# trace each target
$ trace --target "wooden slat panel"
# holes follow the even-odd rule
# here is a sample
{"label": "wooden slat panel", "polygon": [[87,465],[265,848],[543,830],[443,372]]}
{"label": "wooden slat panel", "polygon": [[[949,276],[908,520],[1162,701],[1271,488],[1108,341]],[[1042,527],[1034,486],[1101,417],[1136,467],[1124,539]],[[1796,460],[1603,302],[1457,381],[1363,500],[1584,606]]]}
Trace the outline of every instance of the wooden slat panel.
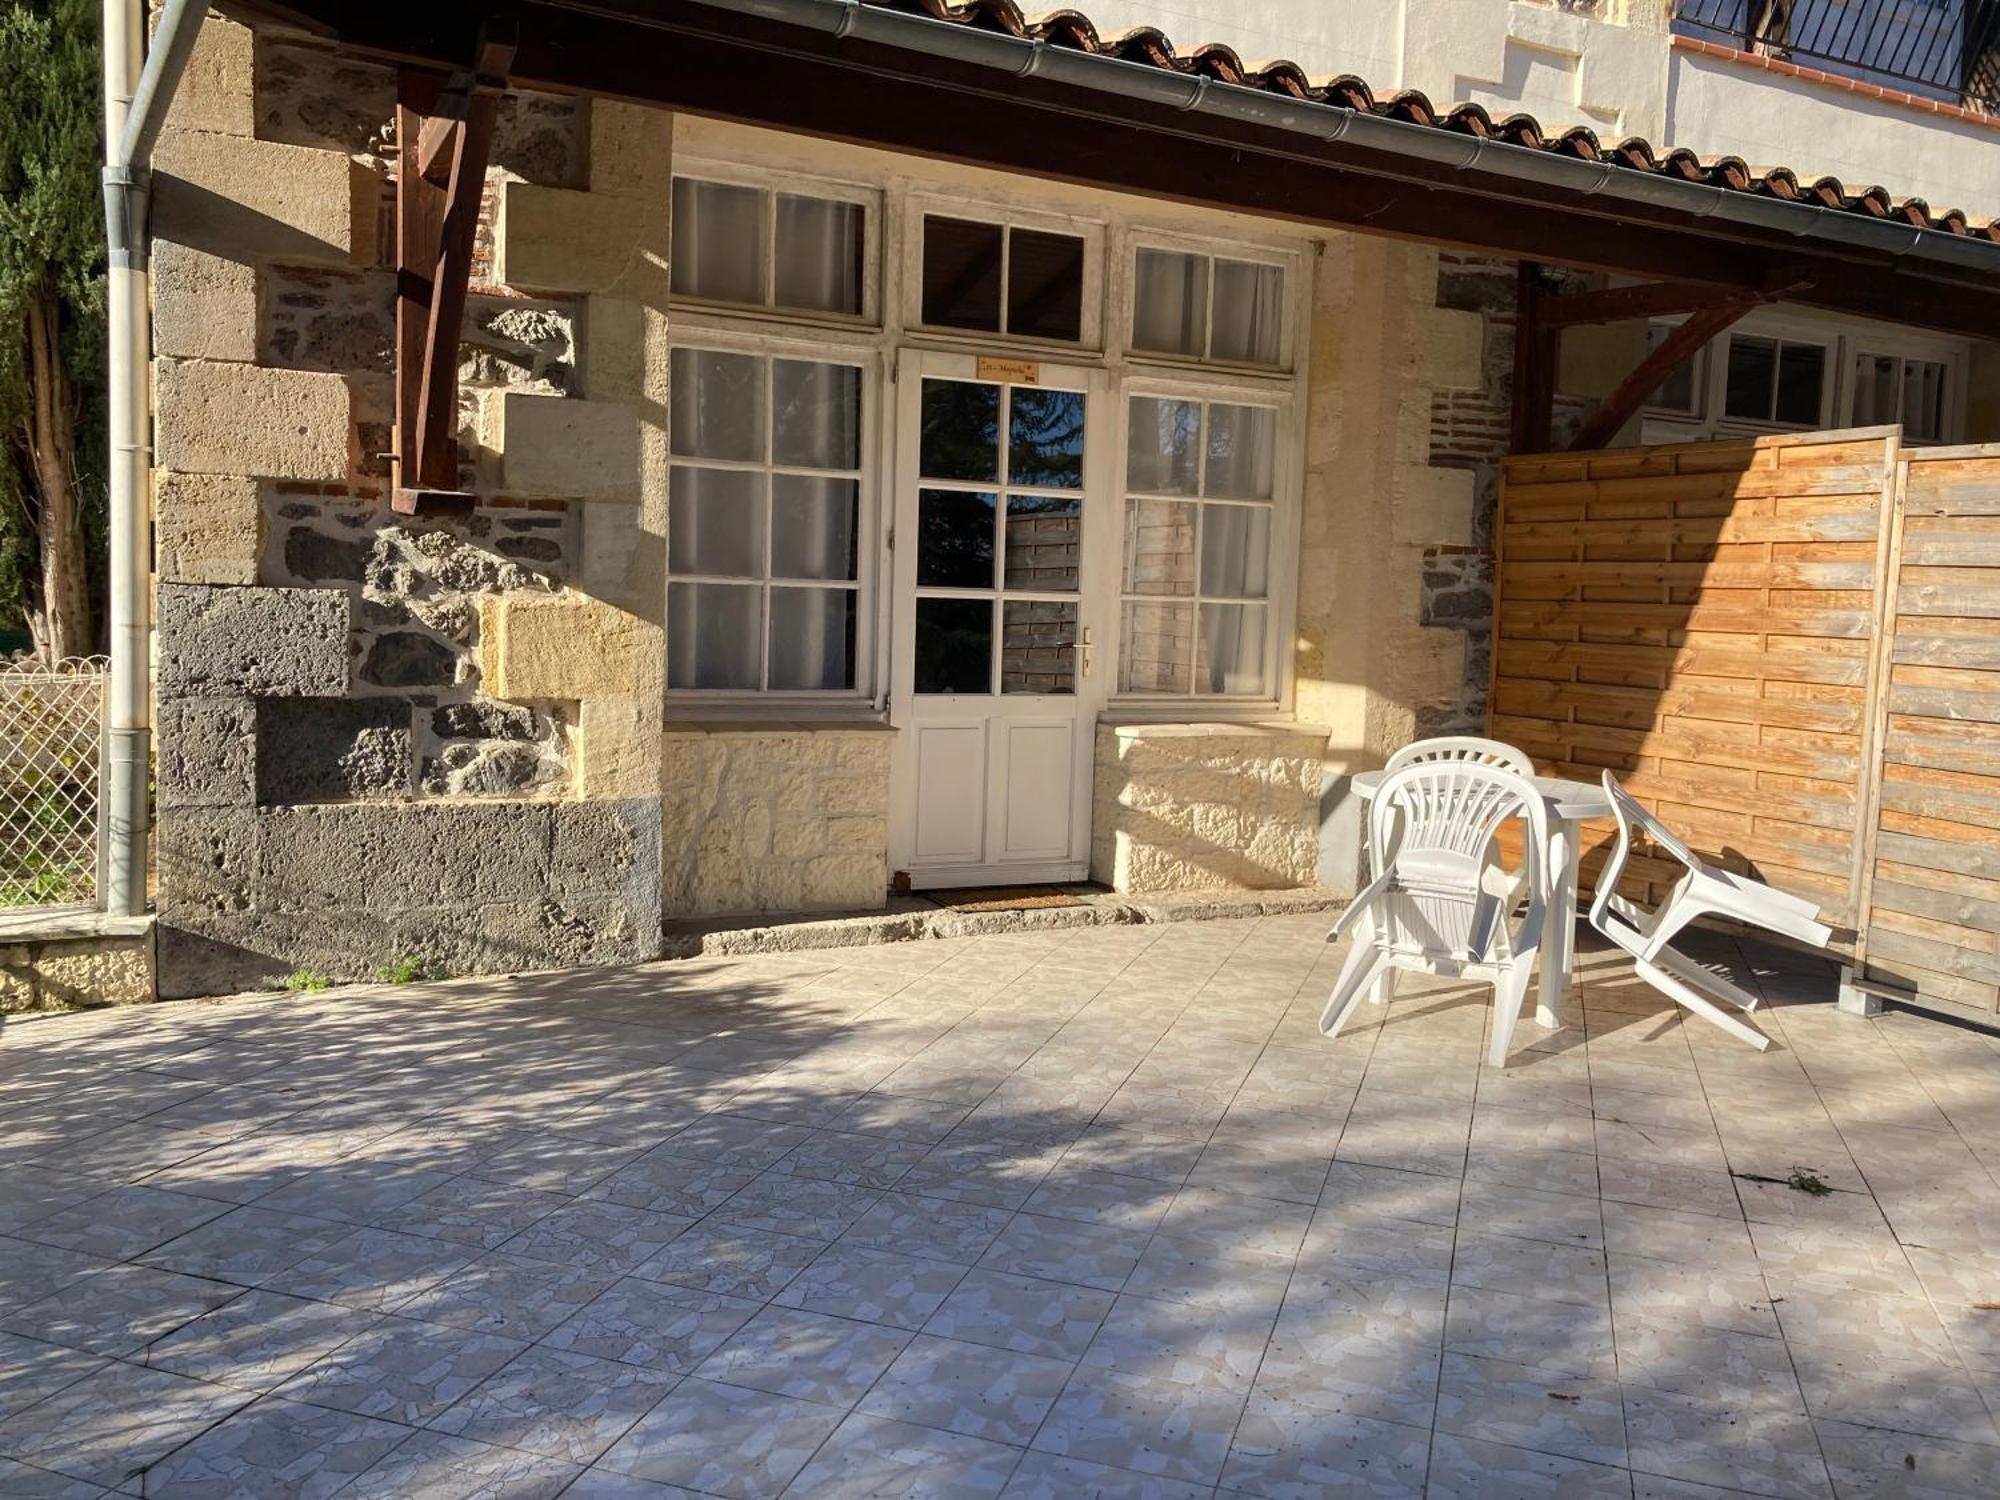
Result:
{"label": "wooden slat panel", "polygon": [[[1881,520],[1894,471],[1894,433],[1874,430],[1511,461],[1505,468],[1497,576],[1490,729],[1560,773],[1593,779],[1605,767],[1710,858],[1821,902],[1828,922],[1852,928],[1860,876],[1861,773],[1870,760],[1869,685],[1877,673]],[[1670,862],[1642,861],[1630,867],[1633,889],[1656,896],[1678,871]],[[1586,871],[1601,861],[1609,827],[1588,830]]]}

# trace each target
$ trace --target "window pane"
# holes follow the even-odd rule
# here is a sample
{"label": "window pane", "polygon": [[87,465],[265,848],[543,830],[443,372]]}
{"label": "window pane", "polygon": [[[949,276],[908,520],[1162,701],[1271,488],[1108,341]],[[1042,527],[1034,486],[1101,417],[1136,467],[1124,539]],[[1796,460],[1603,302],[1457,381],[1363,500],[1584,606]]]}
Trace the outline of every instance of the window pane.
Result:
{"label": "window pane", "polygon": [[1769,420],[1773,406],[1777,344],[1772,340],[1740,336],[1731,338],[1729,344],[1724,408],[1726,416],[1761,421]]}
{"label": "window pane", "polygon": [[987,599],[920,598],[916,602],[914,671],[916,693],[950,693],[989,694],[992,690],[992,662],[993,600]]}
{"label": "window pane", "polygon": [[1202,604],[1201,609],[1201,636],[1195,676],[1196,693],[1226,695],[1262,695],[1268,691],[1264,669],[1266,606],[1254,604]]}
{"label": "window pane", "polygon": [[1003,606],[1003,627],[1001,657],[1001,689],[1002,693],[1071,694],[1075,689],[1075,649],[1078,607],[1075,603],[1051,601],[1006,601]]}
{"label": "window pane", "polygon": [[865,209],[856,203],[779,193],[775,205],[774,301],[777,306],[858,315],[863,311],[862,300]]}
{"label": "window pane", "polygon": [[764,459],[763,361],[753,356],[678,347],[671,352],[671,448],[677,457],[753,461]]}
{"label": "window pane", "polygon": [[1939,442],[1944,439],[1944,400],[1945,366],[1938,362],[1910,360],[1904,363],[1904,379],[1901,408],[1901,419],[1907,436],[1918,441]]}
{"label": "window pane", "polygon": [[1812,425],[1820,422],[1827,350],[1820,345],[1784,343],[1781,348],[1779,359],[1776,420],[1799,425]]}
{"label": "window pane", "polygon": [[1192,605],[1129,601],[1124,605],[1121,638],[1120,691],[1143,693],[1185,693],[1189,691],[1194,609]]}
{"label": "window pane", "polygon": [[674,573],[762,578],[765,568],[764,474],[739,470],[714,470],[675,465],[670,473],[669,566]]}
{"label": "window pane", "polygon": [[924,222],[922,284],[922,320],[928,325],[998,332],[1000,328],[1000,294],[1003,229],[998,225],[928,215]]}
{"label": "window pane", "polygon": [[1244,498],[1269,498],[1273,495],[1275,447],[1275,412],[1269,408],[1216,404],[1209,406],[1205,495]]}
{"label": "window pane", "polygon": [[926,379],[923,391],[922,431],[919,457],[921,476],[928,478],[997,482],[999,475],[999,386],[990,384]]}
{"label": "window pane", "polygon": [[860,374],[854,366],[779,360],[773,361],[772,382],[774,409],[773,455],[776,463],[835,469],[853,469],[859,466]]}
{"label": "window pane", "polygon": [[1196,403],[1134,396],[1129,406],[1127,487],[1136,492],[1195,495],[1198,489],[1198,452],[1200,409]]}
{"label": "window pane", "polygon": [[1860,426],[1884,424],[1894,420],[1897,409],[1897,389],[1898,361],[1893,357],[1862,353],[1856,356],[1854,371],[1854,393],[1852,405],[1852,422]]}
{"label": "window pane", "polygon": [[765,265],[764,190],[676,177],[673,183],[670,256],[673,293],[741,303],[762,304],[765,300]]}
{"label": "window pane", "polygon": [[1136,254],[1133,345],[1140,349],[1200,356],[1204,351],[1208,270],[1208,260],[1204,257],[1142,248]]}
{"label": "window pane", "polygon": [[[1649,405],[1663,410],[1699,416],[1697,366],[1700,357],[1698,353],[1676,367],[1649,398]],[[1671,325],[1651,325],[1647,334],[1648,352],[1655,350],[1675,331]]]}
{"label": "window pane", "polygon": [[1008,332],[1018,335],[1073,341],[1080,339],[1084,250],[1084,240],[1075,236],[1014,228],[1010,233],[1007,268]]}
{"label": "window pane", "polygon": [[851,580],[857,577],[859,481],[778,474],[772,476],[771,565],[772,577]]}
{"label": "window pane", "polygon": [[1213,359],[1276,365],[1280,358],[1284,277],[1282,267],[1223,259],[1213,261],[1214,306],[1209,353]]}
{"label": "window pane", "polygon": [[758,689],[762,654],[761,609],[762,589],[757,586],[699,583],[675,583],[669,586],[668,635],[669,687],[679,689]]}
{"label": "window pane", "polygon": [[857,594],[855,590],[775,588],[771,592],[769,688],[773,690],[838,690],[855,686],[855,622]]}
{"label": "window pane", "polygon": [[929,587],[994,588],[994,556],[997,498],[995,494],[925,489],[919,491],[919,525],[917,571],[917,584]]}
{"label": "window pane", "polygon": [[1010,391],[1009,445],[1007,481],[1010,485],[1046,487],[1081,487],[1082,477],[1085,402],[1082,393],[1015,386]]}
{"label": "window pane", "polygon": [[1212,505],[1203,508],[1201,531],[1201,594],[1240,598],[1264,598],[1267,592],[1271,512],[1266,506]]}
{"label": "window pane", "polygon": [[1195,505],[1189,503],[1136,499],[1127,504],[1123,586],[1125,592],[1150,595],[1193,596],[1194,590]]}
{"label": "window pane", "polygon": [[1079,585],[1082,498],[1016,495],[1009,498],[1006,531],[1005,588],[1021,590],[1074,591]]}

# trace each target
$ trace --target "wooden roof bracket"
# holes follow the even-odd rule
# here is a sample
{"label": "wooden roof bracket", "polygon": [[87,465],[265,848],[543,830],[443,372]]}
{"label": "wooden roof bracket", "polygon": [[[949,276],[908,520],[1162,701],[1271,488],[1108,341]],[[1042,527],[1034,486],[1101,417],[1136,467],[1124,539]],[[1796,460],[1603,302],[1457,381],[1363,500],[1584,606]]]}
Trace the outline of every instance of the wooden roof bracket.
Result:
{"label": "wooden roof bracket", "polygon": [[1754,291],[1683,282],[1654,282],[1566,295],[1551,295],[1543,284],[1540,266],[1524,260],[1519,269],[1511,452],[1544,452],[1552,442],[1552,412],[1561,336],[1565,328],[1641,318],[1684,316],[1684,320],[1601,402],[1568,444],[1571,452],[1600,449],[1616,435],[1679,365],[1757,306],[1799,295],[1812,287],[1810,281],[1786,280]]}
{"label": "wooden roof bracket", "polygon": [[498,6],[484,20],[471,65],[448,75],[406,67],[397,74],[395,393],[391,507],[400,514],[464,513],[473,507],[475,496],[461,489],[456,436],[458,348],[497,109],[514,58],[516,31],[511,12]]}

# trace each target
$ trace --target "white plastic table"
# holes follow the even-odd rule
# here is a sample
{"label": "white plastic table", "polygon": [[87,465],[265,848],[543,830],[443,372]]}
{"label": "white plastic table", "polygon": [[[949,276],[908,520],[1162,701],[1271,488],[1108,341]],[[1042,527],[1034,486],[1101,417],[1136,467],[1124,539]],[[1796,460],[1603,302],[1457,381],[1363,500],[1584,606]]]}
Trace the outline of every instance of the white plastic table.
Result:
{"label": "white plastic table", "polygon": [[[1549,899],[1551,926],[1540,969],[1537,1020],[1544,1028],[1559,1025],[1559,1009],[1572,973],[1576,943],[1581,838],[1580,825],[1588,819],[1610,816],[1613,806],[1601,785],[1564,778],[1538,776],[1529,779],[1547,804],[1549,837],[1547,860],[1553,879]],[[1379,770],[1356,774],[1351,781],[1355,791],[1365,802],[1373,799],[1386,773]]]}

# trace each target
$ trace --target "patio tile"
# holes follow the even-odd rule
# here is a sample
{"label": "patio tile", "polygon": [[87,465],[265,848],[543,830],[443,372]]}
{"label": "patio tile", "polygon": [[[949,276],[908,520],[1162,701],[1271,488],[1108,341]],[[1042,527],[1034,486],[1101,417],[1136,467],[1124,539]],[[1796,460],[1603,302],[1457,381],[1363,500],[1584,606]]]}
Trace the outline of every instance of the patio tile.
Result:
{"label": "patio tile", "polygon": [[999,1350],[929,1335],[918,1335],[859,1402],[860,1412],[1015,1445],[1027,1444],[1076,1368],[1071,1360]]}
{"label": "patio tile", "polygon": [[969,1266],[983,1254],[1012,1216],[1011,1210],[928,1199],[887,1191],[839,1237],[844,1244],[951,1261]]}
{"label": "patio tile", "polygon": [[1002,1500],[1069,1500],[1080,1495],[1096,1500],[1212,1500],[1213,1487],[1147,1475],[1072,1458],[1030,1451],[1022,1458],[1002,1494]]}
{"label": "patio tile", "polygon": [[716,1219],[772,1232],[829,1241],[839,1238],[874,1206],[879,1196],[878,1190],[782,1174],[772,1170],[751,1181],[713,1212]]}
{"label": "patio tile", "polygon": [[1239,1393],[1247,1390],[1265,1353],[1271,1330],[1268,1321],[1244,1325],[1231,1316],[1187,1304],[1127,1295],[1117,1298],[1082,1357],[1082,1367],[1090,1379],[1100,1370]]}
{"label": "patio tile", "polygon": [[350,1224],[248,1206],[233,1208],[218,1204],[225,1211],[192,1230],[137,1257],[142,1263],[175,1272],[252,1287],[352,1232]]}
{"label": "patio tile", "polygon": [[1926,1359],[1888,1359],[1876,1354],[1847,1354],[1803,1347],[1792,1350],[1806,1407],[1816,1420],[1833,1420],[1970,1443],[2000,1445],[2000,1435],[1973,1375]]}
{"label": "patio tile", "polygon": [[765,1307],[694,1371],[700,1378],[850,1408],[894,1362],[912,1338],[908,1332],[870,1323],[798,1309]]}
{"label": "patio tile", "polygon": [[1634,1479],[1628,1470],[1460,1436],[1440,1431],[1432,1443],[1425,1500],[1484,1500],[1501,1493],[1513,1500],[1632,1500]]}
{"label": "patio tile", "polygon": [[1602,1164],[1594,1154],[1550,1148],[1495,1145],[1476,1145],[1469,1151],[1464,1174],[1468,1183],[1486,1183],[1541,1192],[1589,1196],[1598,1195]]}
{"label": "patio tile", "polygon": [[1462,1226],[1458,1233],[1451,1263],[1451,1284],[1474,1287],[1587,1306],[1609,1306],[1609,1293],[1605,1257],[1599,1252],[1578,1246],[1559,1245],[1507,1236],[1479,1234]]}
{"label": "patio tile", "polygon": [[827,1248],[821,1242],[709,1219],[685,1230],[631,1271],[635,1276],[761,1301],[774,1296]]}
{"label": "patio tile", "polygon": [[924,1325],[924,1332],[1023,1353],[1073,1360],[1081,1355],[1115,1300],[1112,1293],[992,1271],[975,1270],[968,1273]]}
{"label": "patio tile", "polygon": [[108,1487],[122,1487],[161,1458],[229,1413],[255,1399],[251,1393],[123,1363],[111,1363],[52,1395],[39,1404],[0,1423],[0,1454],[40,1468]]}
{"label": "patio tile", "polygon": [[711,1161],[729,1168],[761,1172],[812,1138],[813,1132],[809,1128],[726,1114],[715,1114],[704,1117],[673,1136],[658,1149],[658,1154]]}
{"label": "patio tile", "polygon": [[264,1287],[296,1296],[337,1302],[365,1310],[390,1310],[465,1267],[473,1258],[470,1250],[447,1242],[371,1228],[357,1229],[296,1263],[265,1278]]}
{"label": "patio tile", "polygon": [[1957,1443],[1933,1437],[1913,1439],[1909,1434],[1822,1420],[1814,1427],[1837,1494],[1894,1497],[1986,1497],[2000,1492],[2000,1448],[1982,1444]]}
{"label": "patio tile", "polygon": [[[843,1420],[786,1493],[821,1500],[985,1500],[1002,1493],[1021,1456],[1017,1449],[982,1439],[855,1413]],[[1100,1492],[1071,1490],[1070,1495]]]}
{"label": "patio tile", "polygon": [[1232,1312],[1247,1319],[1259,1317],[1269,1321],[1283,1299],[1293,1271],[1293,1260],[1278,1256],[1218,1256],[1182,1246],[1169,1239],[1156,1237],[1142,1256],[1125,1286],[1129,1293]]}
{"label": "patio tile", "polygon": [[46,1342],[105,1355],[124,1356],[241,1294],[240,1287],[138,1266],[115,1265],[73,1283],[43,1299],[12,1309],[0,1321],[4,1330]]}
{"label": "patio tile", "polygon": [[1585,1249],[1602,1250],[1605,1244],[1604,1213],[1597,1197],[1545,1192],[1469,1179],[1465,1184],[1458,1219],[1461,1229],[1483,1235],[1502,1235]]}
{"label": "patio tile", "polygon": [[690,1372],[757,1313],[757,1302],[637,1279],[620,1280],[548,1334],[543,1341],[553,1347],[678,1374]]}
{"label": "patio tile", "polygon": [[1073,1380],[1058,1400],[1029,1446],[1035,1450],[1166,1478],[1210,1485],[1218,1480],[1247,1397],[1174,1382],[1104,1372],[1088,1381]]}
{"label": "patio tile", "polygon": [[1907,1255],[1889,1232],[1873,1233],[1752,1221],[1750,1227],[1758,1263],[1768,1276],[1779,1276],[1795,1284],[1835,1293],[1848,1291],[1897,1296],[1921,1296],[1923,1289]]}
{"label": "patio tile", "polygon": [[144,1349],[144,1364],[217,1383],[266,1393],[372,1325],[376,1316],[329,1303],[309,1301],[255,1289],[173,1331]]}
{"label": "patio tile", "polygon": [[498,1184],[467,1175],[454,1177],[425,1192],[386,1209],[372,1219],[374,1227],[440,1239],[481,1251],[493,1249],[539,1220],[573,1201],[560,1194]]}
{"label": "patio tile", "polygon": [[969,1271],[964,1265],[836,1242],[778,1292],[772,1300],[779,1306],[796,1307],[914,1330],[921,1328]]}
{"label": "patio tile", "polygon": [[547,1130],[493,1153],[468,1169],[471,1175],[501,1184],[577,1195],[643,1155],[641,1148]]}
{"label": "patio tile", "polygon": [[1760,1407],[1627,1386],[1623,1392],[1627,1438],[1634,1470],[1790,1500],[1821,1500],[1834,1494],[1810,1422],[1801,1414],[1774,1407]]}
{"label": "patio tile", "polygon": [[1234,1438],[1220,1483],[1224,1491],[1241,1490],[1278,1500],[1318,1500],[1322,1497],[1365,1496],[1372,1500],[1423,1496],[1430,1440],[1429,1430],[1360,1417],[1330,1414],[1269,1395],[1253,1394]]}
{"label": "patio tile", "polygon": [[622,1167],[580,1194],[587,1200],[603,1200],[625,1206],[697,1217],[713,1210],[755,1179],[760,1169],[738,1168],[703,1159],[666,1154],[656,1150]]}
{"label": "patio tile", "polygon": [[1862,1293],[1828,1293],[1793,1285],[1774,1277],[1771,1284],[1777,1318],[1791,1346],[1891,1360],[1923,1358],[1954,1367],[1961,1363],[1947,1333],[1927,1301],[1910,1298],[1876,1296]]}
{"label": "patio tile", "polygon": [[396,1317],[385,1317],[278,1388],[276,1394],[288,1399],[413,1425],[428,1422],[528,1348],[524,1342]]}
{"label": "patio tile", "polygon": [[1676,1166],[1645,1160],[1601,1158],[1597,1166],[1601,1194],[1606,1200],[1656,1208],[1701,1212],[1729,1219],[1740,1219],[1743,1212],[1733,1179],[1725,1170]]}
{"label": "patio tile", "polygon": [[461,1438],[518,1449],[577,1464],[590,1464],[677,1384],[677,1376],[544,1347],[528,1349],[428,1422],[429,1427]]}
{"label": "patio tile", "polygon": [[1414,1321],[1346,1309],[1322,1307],[1290,1310],[1281,1315],[1255,1375],[1258,1391],[1331,1413],[1430,1426],[1435,1409],[1440,1368],[1440,1334]]}
{"label": "patio tile", "polygon": [[1511,1360],[1574,1376],[1608,1377],[1615,1373],[1611,1318],[1608,1309],[1540,1299],[1470,1287],[1453,1288],[1447,1311],[1445,1347],[1450,1352]]}
{"label": "patio tile", "polygon": [[1158,1227],[1177,1194],[1158,1178],[1106,1170],[1064,1158],[1019,1206],[1028,1213],[1138,1232],[1150,1232]]}
{"label": "patio tile", "polygon": [[1685,1266],[1612,1252],[1608,1259],[1613,1312],[1616,1318],[1636,1317],[1657,1323],[1683,1324],[1774,1337],[1779,1331],[1770,1291],[1750,1260],[1737,1269]]}
{"label": "patio tile", "polygon": [[145,1487],[155,1495],[201,1497],[269,1497],[279,1500],[326,1500],[375,1464],[411,1434],[403,1426],[356,1415],[266,1397],[228,1417],[152,1467],[145,1476]]}
{"label": "patio tile", "polygon": [[1145,1232],[1021,1212],[1011,1219],[978,1263],[983,1268],[1086,1286],[1114,1292],[1123,1287],[1149,1240]]}
{"label": "patio tile", "polygon": [[22,1239],[113,1259],[133,1259],[226,1212],[226,1206],[212,1200],[140,1185],[119,1186],[25,1225],[15,1231]]}
{"label": "patio tile", "polygon": [[9,1496],[11,1500],[104,1500],[113,1493],[97,1485],[0,1457],[0,1493]]}
{"label": "patio tile", "polygon": [[0,1420],[27,1407],[104,1367],[107,1357],[0,1332]]}
{"label": "patio tile", "polygon": [[26,1303],[39,1301],[95,1272],[117,1264],[106,1258],[0,1235],[0,1314]]}
{"label": "patio tile", "polygon": [[662,1483],[675,1484],[745,1500],[774,1500],[842,1421],[842,1410],[788,1397],[689,1377],[646,1415],[601,1459],[602,1467]]}
{"label": "patio tile", "polygon": [[0,1168],[0,1230],[19,1236],[20,1227],[35,1223],[99,1195],[114,1185],[111,1181],[82,1175],[44,1164],[16,1164]]}
{"label": "patio tile", "polygon": [[627,1207],[613,1203],[575,1200],[546,1214],[497,1248],[503,1253],[568,1267],[615,1275],[631,1270],[657,1253],[695,1221],[690,1217]]}
{"label": "patio tile", "polygon": [[1445,1285],[1449,1278],[1456,1233],[1452,1227],[1403,1221],[1368,1222],[1322,1208],[1313,1221],[1298,1261],[1301,1271],[1339,1268],[1347,1272]]}
{"label": "patio tile", "polygon": [[1794,1353],[1781,1339],[1708,1326],[1685,1320],[1654,1322],[1642,1317],[1619,1316],[1616,1321],[1619,1378],[1630,1384],[1690,1395],[1740,1399],[1747,1403],[1805,1409],[1794,1367]]}
{"label": "patio tile", "polygon": [[1747,1226],[1740,1216],[1730,1217],[1607,1201],[1602,1206],[1606,1250],[1615,1254],[1703,1267],[1746,1270],[1753,1266],[1755,1253]]}
{"label": "patio tile", "polygon": [[1627,1456],[1620,1388],[1614,1381],[1575,1377],[1510,1361],[1449,1354],[1444,1360],[1437,1405],[1437,1424],[1442,1432],[1622,1468]]}
{"label": "patio tile", "polygon": [[515,1449],[482,1444],[436,1432],[418,1432],[410,1437],[340,1493],[341,1500],[550,1500],[564,1492],[580,1472],[574,1465]]}

